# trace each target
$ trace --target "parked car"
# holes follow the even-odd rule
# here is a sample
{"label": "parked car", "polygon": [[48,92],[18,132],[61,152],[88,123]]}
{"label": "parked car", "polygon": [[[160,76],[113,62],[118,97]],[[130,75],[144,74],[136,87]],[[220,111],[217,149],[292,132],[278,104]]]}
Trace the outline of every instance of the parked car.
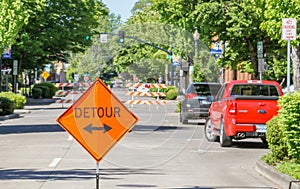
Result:
{"label": "parked car", "polygon": [[204,128],[206,137],[208,141],[214,141],[219,140],[221,147],[231,146],[233,139],[238,140],[248,138],[261,138],[262,142],[266,143],[266,124],[271,118],[277,114],[278,110],[277,101],[279,96],[283,95],[282,89],[278,83],[274,81],[243,80],[242,80],[236,80],[225,83],[219,91],[209,110],[209,117],[208,117]]}
{"label": "parked car", "polygon": [[206,118],[208,115],[208,113],[211,103],[213,100],[218,91],[222,84],[216,83],[201,82],[197,82],[189,85],[185,93],[183,98],[181,99],[180,108],[180,122],[184,123],[184,124],[188,123],[188,119],[195,119]]}

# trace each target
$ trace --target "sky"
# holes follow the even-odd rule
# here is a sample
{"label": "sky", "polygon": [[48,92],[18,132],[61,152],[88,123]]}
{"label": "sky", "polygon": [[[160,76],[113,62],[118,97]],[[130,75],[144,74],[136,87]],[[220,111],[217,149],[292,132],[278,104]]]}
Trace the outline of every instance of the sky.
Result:
{"label": "sky", "polygon": [[121,15],[121,19],[123,22],[127,21],[128,18],[132,15],[131,12],[130,12],[134,5],[138,0],[102,0],[103,3],[109,8],[111,12],[115,13],[117,15]]}

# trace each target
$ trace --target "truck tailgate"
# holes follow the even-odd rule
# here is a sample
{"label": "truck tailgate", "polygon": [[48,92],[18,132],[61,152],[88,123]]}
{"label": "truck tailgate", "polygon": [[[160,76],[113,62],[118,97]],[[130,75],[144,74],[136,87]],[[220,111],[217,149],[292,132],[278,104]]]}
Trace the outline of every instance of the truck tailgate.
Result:
{"label": "truck tailgate", "polygon": [[278,110],[277,103],[277,98],[271,97],[266,98],[262,99],[248,97],[239,97],[241,98],[236,98],[236,123],[242,124],[245,123],[251,123],[264,124],[268,121],[275,115],[276,115]]}

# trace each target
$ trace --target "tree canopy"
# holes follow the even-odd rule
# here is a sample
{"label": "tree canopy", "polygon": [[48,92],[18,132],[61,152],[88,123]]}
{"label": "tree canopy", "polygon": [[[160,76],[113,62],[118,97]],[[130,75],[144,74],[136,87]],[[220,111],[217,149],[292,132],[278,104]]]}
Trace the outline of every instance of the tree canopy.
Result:
{"label": "tree canopy", "polygon": [[97,28],[101,20],[99,20],[101,15],[107,15],[108,11],[101,2],[90,0],[67,0],[63,1],[59,0],[46,0],[43,7],[37,10],[28,17],[28,24],[25,25],[17,32],[16,41],[13,45],[13,52],[14,58],[19,60],[20,64],[24,69],[35,68],[41,68],[44,64],[48,64],[52,61],[59,61],[68,62],[68,54],[71,52],[83,52],[86,48],[92,44],[92,40],[90,40],[90,36],[94,35],[97,31]]}
{"label": "tree canopy", "polygon": [[29,18],[44,7],[45,0],[16,0],[12,2],[13,1],[7,0],[2,0],[0,3],[0,8],[1,6],[0,13],[0,48],[6,48],[14,44],[19,32],[22,28],[24,26],[29,23]]}

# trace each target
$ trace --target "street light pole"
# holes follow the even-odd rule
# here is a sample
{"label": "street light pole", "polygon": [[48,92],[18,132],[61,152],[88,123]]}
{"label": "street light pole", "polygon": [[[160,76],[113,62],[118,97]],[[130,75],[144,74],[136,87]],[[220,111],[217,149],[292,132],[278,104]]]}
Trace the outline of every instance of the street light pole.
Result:
{"label": "street light pole", "polygon": [[198,42],[200,35],[197,28],[196,26],[195,31],[193,35],[194,41],[194,56],[197,56],[197,52],[198,50],[197,45],[198,47]]}
{"label": "street light pole", "polygon": [[[194,41],[194,63],[195,61],[195,60],[197,56],[198,46],[198,42],[200,35],[196,26],[195,31],[193,35]],[[190,84],[194,82],[193,81],[192,75],[194,67],[190,65],[189,68],[189,82]]]}

